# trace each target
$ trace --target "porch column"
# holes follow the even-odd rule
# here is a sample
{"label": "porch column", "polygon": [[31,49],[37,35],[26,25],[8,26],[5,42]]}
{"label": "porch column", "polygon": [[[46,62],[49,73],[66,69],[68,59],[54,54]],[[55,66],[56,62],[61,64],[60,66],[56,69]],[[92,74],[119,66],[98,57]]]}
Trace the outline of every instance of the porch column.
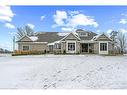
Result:
{"label": "porch column", "polygon": [[82,44],[80,42],[80,53],[82,53]]}
{"label": "porch column", "polygon": [[88,44],[88,54],[89,52],[89,42]]}

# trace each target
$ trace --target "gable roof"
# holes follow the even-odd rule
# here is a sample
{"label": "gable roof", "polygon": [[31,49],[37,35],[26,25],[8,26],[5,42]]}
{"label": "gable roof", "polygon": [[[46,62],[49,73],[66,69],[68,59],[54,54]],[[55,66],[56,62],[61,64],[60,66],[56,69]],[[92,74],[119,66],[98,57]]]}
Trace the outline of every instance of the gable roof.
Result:
{"label": "gable roof", "polygon": [[[31,42],[33,41],[26,35],[24,35],[24,36],[20,38],[17,42]],[[28,40],[25,39],[26,37],[27,39]],[[25,41],[23,41],[23,40],[24,40]]]}
{"label": "gable roof", "polygon": [[79,40],[81,40],[77,35],[72,32],[71,32],[63,38],[62,37],[61,41],[65,39],[70,35],[72,34],[73,36]]}
{"label": "gable roof", "polygon": [[30,37],[26,35],[24,35],[24,36],[20,38],[17,42],[30,42],[35,41],[39,38],[35,36],[30,36]]}
{"label": "gable roof", "polygon": [[[94,36],[98,35],[95,33],[90,31],[86,31],[81,29],[77,29],[75,32],[77,33],[81,40],[91,40]],[[81,36],[81,33],[86,33],[88,35],[86,36]]]}
{"label": "gable roof", "polygon": [[102,34],[95,36],[94,36],[92,40],[96,40],[100,38],[99,37],[103,36],[103,35],[109,39],[111,42],[112,40],[107,34],[103,33]]}

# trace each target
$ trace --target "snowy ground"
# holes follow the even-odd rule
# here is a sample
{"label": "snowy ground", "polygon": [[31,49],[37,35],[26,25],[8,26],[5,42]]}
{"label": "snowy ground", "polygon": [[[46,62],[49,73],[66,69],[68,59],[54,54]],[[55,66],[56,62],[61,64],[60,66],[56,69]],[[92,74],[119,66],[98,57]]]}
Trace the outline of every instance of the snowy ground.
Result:
{"label": "snowy ground", "polygon": [[89,55],[50,55],[20,56],[16,56],[14,57],[6,55],[0,55],[0,88],[7,88],[28,89],[32,88],[33,89],[55,89],[53,88],[62,89],[79,89],[90,88],[94,89],[100,88],[123,89],[127,89],[127,55],[125,56],[109,56]]}

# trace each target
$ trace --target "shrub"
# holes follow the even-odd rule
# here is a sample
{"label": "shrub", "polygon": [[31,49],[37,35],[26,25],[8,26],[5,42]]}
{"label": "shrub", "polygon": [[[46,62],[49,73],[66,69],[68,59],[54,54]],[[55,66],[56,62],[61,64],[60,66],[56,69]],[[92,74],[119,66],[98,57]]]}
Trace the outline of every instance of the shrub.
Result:
{"label": "shrub", "polygon": [[12,55],[12,56],[23,55],[36,55],[45,54],[47,52],[45,51],[24,51],[19,50],[15,51]]}
{"label": "shrub", "polygon": [[78,55],[81,53],[79,52],[75,53]]}
{"label": "shrub", "polygon": [[46,54],[46,50],[44,50],[45,55]]}
{"label": "shrub", "polygon": [[64,49],[63,54],[66,54],[66,50],[65,51]]}

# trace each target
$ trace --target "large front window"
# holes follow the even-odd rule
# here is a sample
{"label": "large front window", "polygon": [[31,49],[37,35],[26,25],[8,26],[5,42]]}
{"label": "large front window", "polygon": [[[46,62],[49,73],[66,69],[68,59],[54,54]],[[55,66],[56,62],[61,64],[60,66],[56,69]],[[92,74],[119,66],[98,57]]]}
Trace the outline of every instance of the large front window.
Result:
{"label": "large front window", "polygon": [[23,46],[23,51],[29,50],[29,46]]}
{"label": "large front window", "polygon": [[55,45],[56,50],[57,49],[61,49],[61,45],[62,44],[58,43],[56,44]]}
{"label": "large front window", "polygon": [[75,43],[68,43],[68,50],[71,51],[75,51]]}
{"label": "large front window", "polygon": [[107,43],[100,43],[100,51],[107,51]]}

